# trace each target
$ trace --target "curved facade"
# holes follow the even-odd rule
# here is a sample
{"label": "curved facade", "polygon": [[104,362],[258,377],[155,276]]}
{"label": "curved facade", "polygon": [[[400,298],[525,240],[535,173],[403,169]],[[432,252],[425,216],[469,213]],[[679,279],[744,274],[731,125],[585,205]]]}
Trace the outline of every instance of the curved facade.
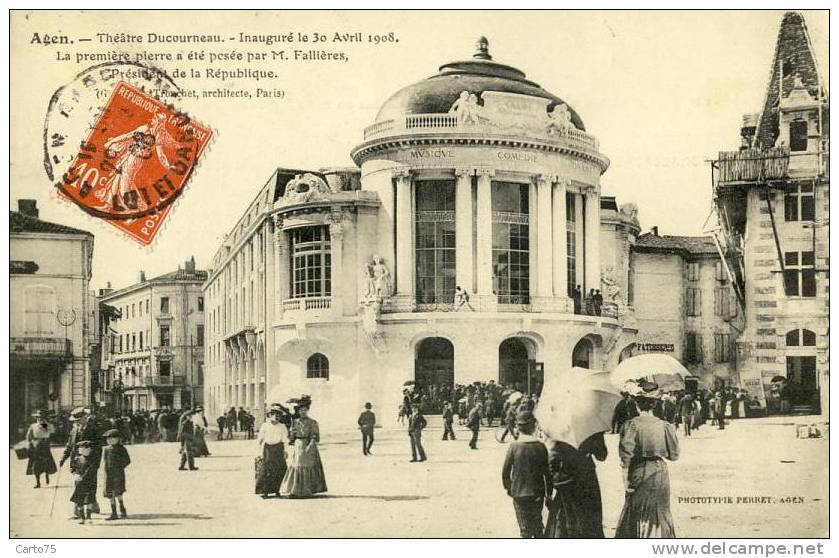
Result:
{"label": "curved facade", "polygon": [[[326,424],[349,425],[365,400],[387,413],[396,410],[404,381],[414,380],[423,385],[493,380],[537,390],[542,374],[558,374],[573,364],[608,369],[635,335],[634,312],[620,293],[629,292],[628,254],[639,229],[633,210],[608,209],[601,223],[600,177],[609,167],[595,137],[584,131],[581,117],[558,98],[527,79],[522,71],[492,61],[484,39],[472,60],[443,65],[438,75],[403,89],[388,99],[351,154],[360,169],[330,169],[314,172],[279,170],[262,190],[215,257],[206,287],[208,310],[207,402],[213,412],[235,405],[260,410],[265,403],[308,392],[314,398],[317,418]],[[584,292],[601,288],[605,298],[600,315],[575,314],[574,287]]]}

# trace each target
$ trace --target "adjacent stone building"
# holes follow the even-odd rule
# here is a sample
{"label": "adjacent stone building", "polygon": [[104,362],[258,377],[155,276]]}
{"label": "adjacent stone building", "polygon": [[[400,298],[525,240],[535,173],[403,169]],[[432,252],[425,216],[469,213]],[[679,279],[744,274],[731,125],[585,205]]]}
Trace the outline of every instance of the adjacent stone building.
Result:
{"label": "adjacent stone building", "polygon": [[[629,291],[629,250],[639,230],[634,206],[617,207],[613,199],[600,199],[600,177],[609,163],[574,109],[527,78],[521,70],[493,61],[484,38],[471,59],[445,64],[436,75],[394,93],[383,105],[352,154],[358,169],[278,170],[259,192],[214,257],[204,291],[207,302],[207,402],[212,414],[234,405],[259,410],[267,403],[306,393],[314,397],[316,417],[328,426],[349,425],[366,400],[387,412],[395,412],[405,381],[425,386],[490,380],[536,391],[545,374],[560,374],[572,364],[609,369],[635,337],[634,313],[625,296]],[[575,314],[571,295],[575,285],[583,291],[604,290],[602,316]],[[609,272],[601,277],[604,260]]]}
{"label": "adjacent stone building", "polygon": [[31,421],[31,413],[37,410],[67,411],[76,406],[91,404],[90,346],[95,336],[95,301],[90,295],[89,287],[94,241],[93,235],[86,231],[41,220],[35,200],[18,200],[18,211],[10,211],[10,329],[9,410],[11,439],[20,438]]}
{"label": "adjacent stone building", "polygon": [[117,310],[109,313],[109,338],[104,344],[102,371],[106,372],[101,381],[103,400],[116,410],[146,410],[166,407],[178,409],[201,403],[203,399],[204,331],[204,296],[201,286],[207,278],[207,272],[195,269],[195,261],[192,257],[178,270],[148,279],[141,270],[136,284],[117,290],[104,289],[100,291],[99,302]]}
{"label": "adjacent stone building", "polygon": [[638,329],[636,344],[632,347],[631,354],[664,353],[676,357],[697,377],[704,388],[715,388],[725,385],[739,386],[735,343],[743,329],[743,316],[739,309],[734,290],[722,264],[718,251],[711,237],[670,236],[659,235],[657,227],[653,227],[652,232],[639,235],[632,251],[633,296]]}
{"label": "adjacent stone building", "polygon": [[724,252],[727,272],[732,279],[745,315],[745,330],[736,343],[740,384],[762,400],[767,399],[770,412],[778,409],[772,382],[783,376],[789,381],[793,410],[827,412],[829,370],[828,351],[829,273],[828,231],[829,201],[829,99],[812,48],[803,16],[793,12],[786,14],[781,25],[761,113],[744,116],[739,151],[722,151],[713,163],[713,186],[719,224],[717,238]]}

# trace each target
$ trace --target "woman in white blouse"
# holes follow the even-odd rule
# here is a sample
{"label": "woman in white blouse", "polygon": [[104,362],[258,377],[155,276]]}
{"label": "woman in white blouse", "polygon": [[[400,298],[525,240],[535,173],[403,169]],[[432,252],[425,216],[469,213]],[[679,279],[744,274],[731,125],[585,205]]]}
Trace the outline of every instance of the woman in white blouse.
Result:
{"label": "woman in white blouse", "polygon": [[257,437],[257,441],[259,445],[259,453],[256,459],[256,485],[255,492],[263,498],[269,498],[272,493],[279,496],[280,486],[287,469],[286,463],[288,439],[288,429],[281,421],[283,410],[277,406],[272,406],[267,415],[267,420],[261,425]]}

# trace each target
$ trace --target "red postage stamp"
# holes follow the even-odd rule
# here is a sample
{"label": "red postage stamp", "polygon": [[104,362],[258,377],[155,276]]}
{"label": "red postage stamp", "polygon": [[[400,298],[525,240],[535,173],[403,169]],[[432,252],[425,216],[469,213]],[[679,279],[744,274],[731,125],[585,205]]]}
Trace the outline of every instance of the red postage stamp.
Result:
{"label": "red postage stamp", "polygon": [[128,83],[119,81],[68,170],[56,185],[60,195],[74,202],[91,215],[106,220],[143,245],[149,245],[161,227],[174,202],[182,193],[212,135],[212,130]]}

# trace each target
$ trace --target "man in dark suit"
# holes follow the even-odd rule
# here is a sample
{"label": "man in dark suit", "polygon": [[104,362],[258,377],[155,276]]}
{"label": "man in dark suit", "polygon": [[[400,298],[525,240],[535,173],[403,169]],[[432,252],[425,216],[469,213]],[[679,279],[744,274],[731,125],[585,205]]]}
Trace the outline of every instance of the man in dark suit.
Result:
{"label": "man in dark suit", "polygon": [[451,404],[447,400],[444,404],[444,407],[442,415],[444,431],[442,440],[446,441],[450,439],[455,441],[455,434],[453,430],[453,422],[454,412]]}
{"label": "man in dark suit", "polygon": [[185,464],[189,466],[189,470],[198,470],[194,463],[194,425],[192,421],[192,410],[188,409],[180,416],[177,438],[181,445],[180,450],[181,456],[179,470],[186,470]]}
{"label": "man in dark suit", "polygon": [[364,455],[371,455],[370,449],[372,448],[374,437],[374,429],[376,422],[375,414],[371,411],[372,405],[369,401],[365,405],[365,410],[360,415],[358,419],[358,424],[362,434],[362,449]]}
{"label": "man in dark suit", "polygon": [[520,434],[518,439],[512,442],[508,449],[502,471],[502,481],[507,494],[513,498],[514,507],[522,538],[539,538],[543,537],[542,509],[545,497],[549,495],[552,489],[548,463],[548,452],[544,444],[534,436],[536,421],[531,411],[520,411],[516,417],[516,422]]}
{"label": "man in dark suit", "polygon": [[472,437],[469,444],[469,447],[474,450],[478,449],[477,446],[478,436],[480,428],[482,416],[482,403],[477,402],[470,412],[467,421],[467,425],[472,432]]}
{"label": "man in dark suit", "polygon": [[427,426],[427,422],[423,415],[418,405],[413,410],[412,414],[409,420],[408,431],[411,443],[412,457],[411,462],[422,462],[427,460],[426,455],[421,442],[421,438],[422,430]]}

